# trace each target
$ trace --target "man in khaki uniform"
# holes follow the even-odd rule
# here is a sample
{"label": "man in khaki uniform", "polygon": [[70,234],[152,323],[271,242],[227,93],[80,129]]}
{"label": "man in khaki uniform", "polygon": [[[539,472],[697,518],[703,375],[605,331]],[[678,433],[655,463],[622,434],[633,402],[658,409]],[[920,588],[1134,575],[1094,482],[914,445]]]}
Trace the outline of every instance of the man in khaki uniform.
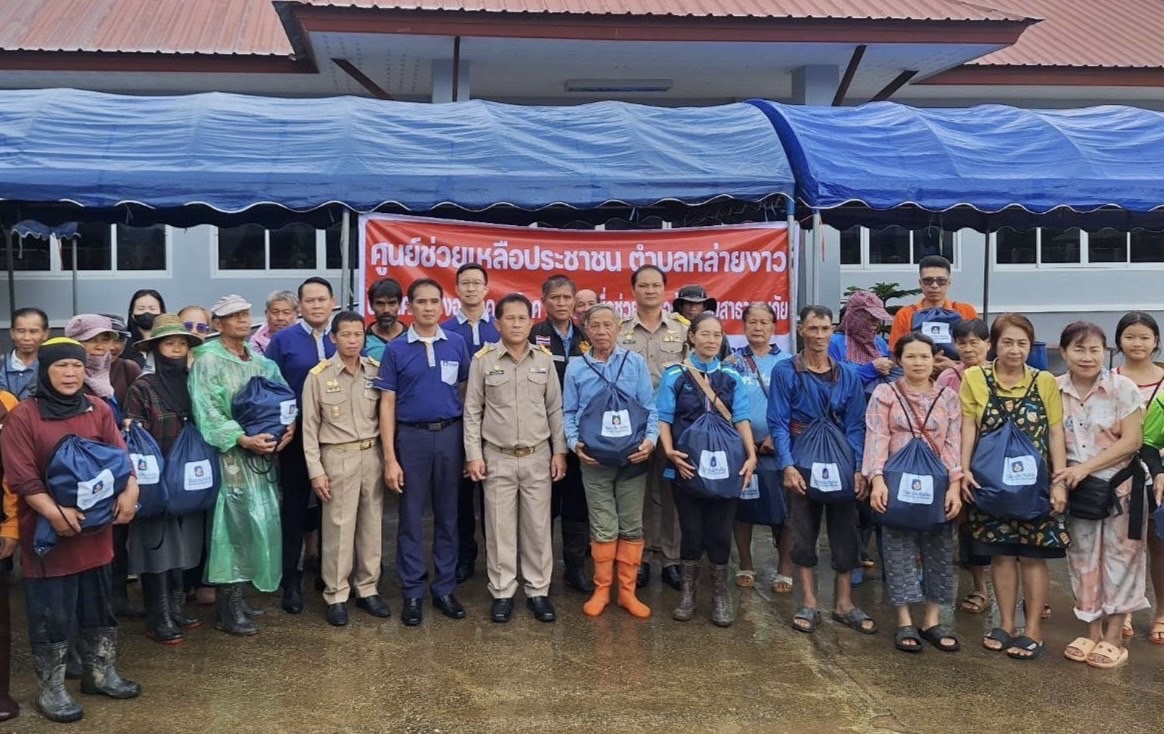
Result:
{"label": "man in khaki uniform", "polygon": [[469,477],[484,484],[485,534],[489,589],[494,599],[491,610],[491,620],[502,624],[510,619],[517,587],[518,555],[525,584],[526,603],[538,621],[553,622],[556,616],[548,595],[553,566],[552,544],[551,483],[565,477],[567,451],[563,423],[561,387],[550,351],[528,343],[533,305],[523,294],[510,294],[497,302],[495,319],[502,342],[485,346],[475,355],[470,367],[464,414],[464,444]]}
{"label": "man in khaki uniform", "polygon": [[[686,342],[687,321],[681,316],[664,311],[662,307],[665,298],[666,274],[656,266],[646,264],[632,274],[631,283],[636,302],[636,314],[621,323],[617,345],[641,355],[648,363],[653,387],[657,390],[661,374],[666,367],[683,361]],[[644,504],[643,524],[646,552],[638,574],[637,587],[642,588],[649,584],[650,572],[649,558],[652,553],[660,563],[663,581],[676,590],[680,590],[680,529],[669,482],[661,476],[668,463],[662,451],[657,451],[648,475]]]}
{"label": "man in khaki uniform", "polygon": [[302,404],[305,457],[312,488],[322,503],[322,535],[321,574],[326,587],[323,595],[328,607],[325,620],[336,627],[348,623],[347,602],[351,591],[349,580],[354,575],[357,606],[377,617],[390,617],[390,610],[378,593],[382,547],[383,479],[382,453],[379,449],[379,391],[372,386],[379,369],[378,361],[359,356],[365,344],[365,326],[359,314],[341,311],[331,322],[331,339],[336,343],[336,355],[312,368],[304,384]]}

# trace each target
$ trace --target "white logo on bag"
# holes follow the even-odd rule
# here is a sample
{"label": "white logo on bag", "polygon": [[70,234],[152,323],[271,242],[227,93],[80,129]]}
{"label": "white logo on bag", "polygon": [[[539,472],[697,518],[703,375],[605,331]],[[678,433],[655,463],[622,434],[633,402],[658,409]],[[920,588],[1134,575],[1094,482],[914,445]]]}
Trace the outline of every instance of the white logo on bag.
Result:
{"label": "white logo on bag", "polygon": [[605,411],[603,415],[601,432],[601,436],[614,438],[631,436],[632,432],[632,428],[630,423],[628,410],[619,410],[617,411]]}
{"label": "white logo on bag", "polygon": [[749,483],[743,490],[740,497],[741,500],[755,500],[759,499],[759,484],[757,475],[753,474]]}
{"label": "white logo on bag", "polygon": [[213,484],[213,474],[211,465],[209,460],[205,459],[197,461],[187,462],[184,468],[184,482],[183,487],[185,491],[203,491],[211,488]]}
{"label": "white logo on bag", "polygon": [[285,426],[290,425],[295,422],[298,412],[296,401],[293,399],[280,402],[280,423]]}
{"label": "white logo on bag", "polygon": [[841,475],[838,465],[834,463],[828,463],[814,462],[811,469],[810,485],[823,493],[838,492],[843,490]]}
{"label": "white logo on bag", "polygon": [[711,451],[703,450],[700,455],[700,459],[698,471],[699,476],[708,480],[721,480],[726,479],[730,476],[730,472],[725,451]]}
{"label": "white logo on bag", "polygon": [[1003,475],[1003,482],[1009,486],[1020,487],[1032,486],[1036,483],[1038,474],[1036,458],[1030,454],[1016,457],[1005,457],[1005,463]]}
{"label": "white logo on bag", "polygon": [[898,499],[904,503],[928,505],[933,503],[934,495],[933,477],[927,475],[903,474],[898,487]]}
{"label": "white logo on bag", "polygon": [[77,508],[82,511],[90,509],[100,502],[113,496],[114,490],[114,477],[110,470],[104,469],[92,480],[78,482],[77,493]]}
{"label": "white logo on bag", "polygon": [[936,344],[947,344],[952,343],[950,324],[942,322],[923,322],[920,332],[931,339]]}
{"label": "white logo on bag", "polygon": [[131,459],[136,469],[136,475],[139,484],[146,485],[152,485],[160,482],[161,474],[158,458],[153,455],[147,455],[131,453]]}

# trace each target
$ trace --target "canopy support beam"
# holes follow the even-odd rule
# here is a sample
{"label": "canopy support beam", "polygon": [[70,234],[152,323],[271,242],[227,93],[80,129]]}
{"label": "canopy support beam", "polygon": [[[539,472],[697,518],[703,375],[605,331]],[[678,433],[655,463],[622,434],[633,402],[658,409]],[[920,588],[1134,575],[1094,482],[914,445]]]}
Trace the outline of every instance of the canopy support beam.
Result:
{"label": "canopy support beam", "polygon": [[904,70],[881,90],[869,100],[872,102],[883,101],[887,100],[914,77],[919,73],[918,70]]}
{"label": "canopy support beam", "polygon": [[362,72],[358,67],[347,59],[337,58],[331,58],[332,62],[351,77],[374,97],[383,100],[392,101],[393,97],[373,80]]}
{"label": "canopy support beam", "polygon": [[855,47],[832,102],[832,106],[841,106],[846,96],[860,64],[867,49],[867,45],[862,44]]}

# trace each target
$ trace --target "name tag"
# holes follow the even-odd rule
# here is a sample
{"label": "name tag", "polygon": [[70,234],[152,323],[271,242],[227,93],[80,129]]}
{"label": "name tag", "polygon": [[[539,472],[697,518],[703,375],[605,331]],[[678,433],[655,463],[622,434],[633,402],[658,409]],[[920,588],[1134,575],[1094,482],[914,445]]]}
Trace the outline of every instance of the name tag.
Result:
{"label": "name tag", "polygon": [[1006,457],[1003,475],[1003,482],[1009,486],[1020,487],[1032,486],[1036,483],[1038,474],[1036,457],[1029,455],[1014,457]]}
{"label": "name tag", "polygon": [[933,476],[924,475],[903,474],[899,483],[898,492],[898,499],[904,503],[924,505],[932,505],[934,500]]}
{"label": "name tag", "polygon": [[920,332],[928,337],[937,344],[949,344],[953,342],[950,328],[950,324],[942,322],[923,322]]}
{"label": "name tag", "polygon": [[827,493],[832,492],[840,492],[842,489],[842,481],[838,465],[834,463],[828,463],[814,462],[811,469],[811,485],[821,492]]}
{"label": "name tag", "polygon": [[616,438],[630,436],[632,432],[632,428],[629,420],[629,412],[625,410],[618,411],[604,411],[603,420],[601,431],[601,435],[607,437]]}
{"label": "name tag", "polygon": [[712,451],[702,450],[700,456],[698,473],[702,478],[710,480],[723,480],[728,478],[730,474],[730,470],[727,460],[726,452],[722,451]]}

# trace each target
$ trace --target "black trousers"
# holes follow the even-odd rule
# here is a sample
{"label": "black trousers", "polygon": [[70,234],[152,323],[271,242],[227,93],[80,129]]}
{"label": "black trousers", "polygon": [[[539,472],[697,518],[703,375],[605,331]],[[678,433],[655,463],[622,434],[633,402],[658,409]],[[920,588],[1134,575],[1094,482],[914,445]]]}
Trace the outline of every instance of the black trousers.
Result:
{"label": "black trousers", "polygon": [[580,462],[574,453],[567,453],[567,469],[565,477],[560,481],[553,483],[551,498],[551,517],[556,518],[560,517],[563,522],[589,523],[589,516],[584,487],[582,481]]}
{"label": "black trousers", "polygon": [[282,494],[280,509],[282,548],[282,570],[284,578],[296,578],[305,531],[318,528],[321,514],[319,508],[308,508],[312,494],[304,452],[301,425],[294,436],[285,449],[278,454],[279,484]]}
{"label": "black trousers", "polygon": [[76,574],[51,578],[24,578],[26,610],[30,642],[33,647],[68,642],[76,630],[115,628],[118,624],[111,607],[111,568],[109,564]]}
{"label": "black trousers", "polygon": [[722,565],[729,562],[732,542],[737,499],[710,499],[697,496],[680,487],[674,480],[671,485],[681,533],[680,546],[680,556],[683,561],[700,561],[705,551],[711,564]]}
{"label": "black trousers", "polygon": [[793,537],[792,561],[795,566],[814,569],[818,564],[817,544],[822,517],[827,525],[832,569],[837,572],[847,572],[861,567],[859,548],[860,533],[857,519],[858,513],[856,501],[827,505],[809,500],[806,496],[794,491],[789,491],[790,519]]}
{"label": "black trousers", "polygon": [[[476,538],[477,518],[476,506],[483,506],[483,485],[463,476],[458,489],[457,514],[458,546],[458,564],[476,562],[479,549]],[[483,510],[480,517],[480,525],[483,540],[485,535],[484,515]]]}

